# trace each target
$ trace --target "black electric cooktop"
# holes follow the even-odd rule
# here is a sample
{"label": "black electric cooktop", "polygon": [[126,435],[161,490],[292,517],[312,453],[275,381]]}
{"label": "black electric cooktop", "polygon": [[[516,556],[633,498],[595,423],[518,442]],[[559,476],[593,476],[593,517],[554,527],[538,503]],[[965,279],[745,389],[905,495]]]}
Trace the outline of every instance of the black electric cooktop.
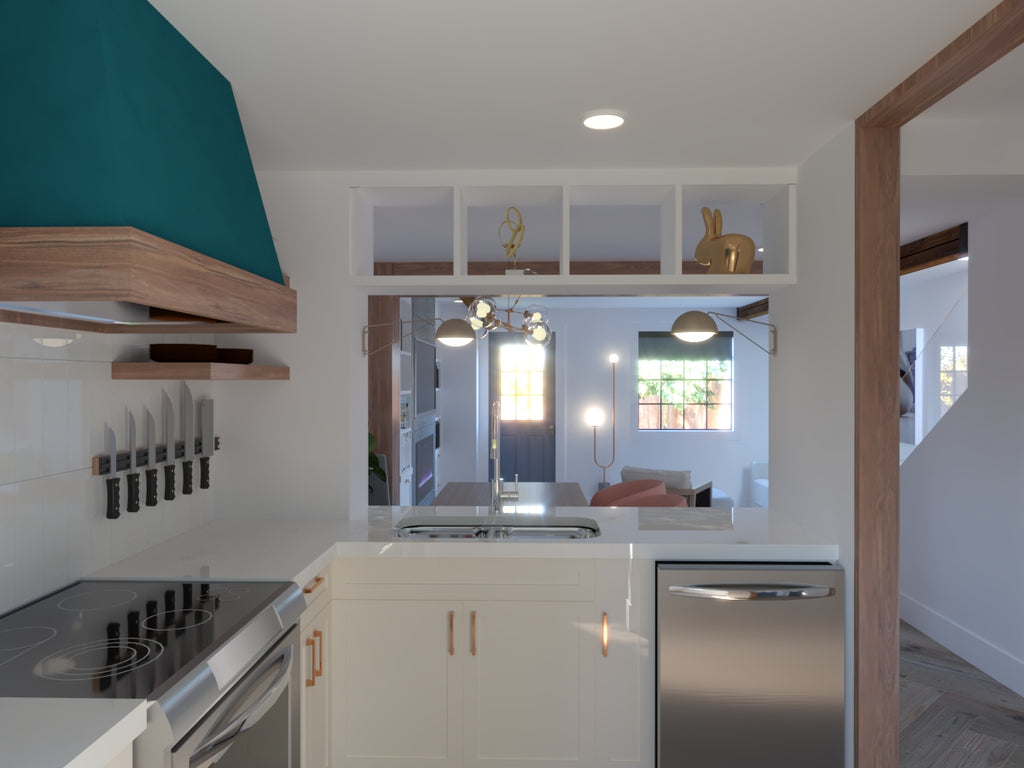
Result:
{"label": "black electric cooktop", "polygon": [[0,697],[158,698],[163,690],[209,655],[292,584],[288,582],[188,582],[100,580],[82,580],[0,617]]}

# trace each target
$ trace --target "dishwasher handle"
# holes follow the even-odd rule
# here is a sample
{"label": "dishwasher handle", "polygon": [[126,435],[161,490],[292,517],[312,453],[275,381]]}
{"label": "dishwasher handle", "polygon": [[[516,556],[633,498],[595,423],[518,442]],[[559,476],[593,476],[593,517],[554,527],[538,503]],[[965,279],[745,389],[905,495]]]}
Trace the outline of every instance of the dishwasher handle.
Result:
{"label": "dishwasher handle", "polygon": [[835,587],[818,585],[766,584],[693,584],[684,586],[670,585],[667,590],[672,595],[697,598],[723,600],[788,600],[833,597],[836,593]]}
{"label": "dishwasher handle", "polygon": [[230,747],[237,736],[255,725],[274,704],[288,685],[293,659],[293,653],[291,644],[286,644],[275,657],[263,665],[261,670],[256,670],[253,676],[259,676],[263,670],[279,665],[279,670],[257,701],[244,712],[231,720],[227,725],[205,740],[190,756],[189,765],[193,768],[199,768],[212,764]]}

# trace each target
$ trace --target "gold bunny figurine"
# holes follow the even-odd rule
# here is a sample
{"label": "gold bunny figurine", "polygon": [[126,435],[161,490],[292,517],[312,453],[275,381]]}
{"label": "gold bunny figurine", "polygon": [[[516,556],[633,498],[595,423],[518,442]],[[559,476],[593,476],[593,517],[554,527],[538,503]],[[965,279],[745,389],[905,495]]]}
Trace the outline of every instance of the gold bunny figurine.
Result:
{"label": "gold bunny figurine", "polygon": [[707,232],[696,247],[694,257],[699,264],[709,267],[708,274],[750,273],[753,264],[756,250],[754,242],[750,237],[740,234],[732,234],[722,235],[722,216],[719,208],[713,211],[704,206],[701,210]]}

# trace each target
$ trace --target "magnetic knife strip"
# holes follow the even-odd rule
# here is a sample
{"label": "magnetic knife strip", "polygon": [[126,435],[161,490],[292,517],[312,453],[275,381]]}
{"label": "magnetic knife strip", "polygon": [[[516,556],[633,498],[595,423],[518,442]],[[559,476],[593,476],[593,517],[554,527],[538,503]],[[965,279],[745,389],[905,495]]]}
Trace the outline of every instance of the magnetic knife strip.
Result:
{"label": "magnetic knife strip", "polygon": [[[110,465],[109,454],[104,454],[92,458],[92,475],[105,475],[110,474]],[[130,451],[117,452],[116,472],[128,471],[130,465]],[[165,463],[167,459],[167,445],[157,445],[155,451],[156,455],[153,459],[153,466]],[[149,466],[146,448],[136,448],[136,469]],[[184,441],[177,441],[174,445],[174,455],[172,460],[184,458]],[[202,439],[197,437],[195,441],[195,459],[202,458]],[[214,438],[214,451],[220,450],[220,436]]]}

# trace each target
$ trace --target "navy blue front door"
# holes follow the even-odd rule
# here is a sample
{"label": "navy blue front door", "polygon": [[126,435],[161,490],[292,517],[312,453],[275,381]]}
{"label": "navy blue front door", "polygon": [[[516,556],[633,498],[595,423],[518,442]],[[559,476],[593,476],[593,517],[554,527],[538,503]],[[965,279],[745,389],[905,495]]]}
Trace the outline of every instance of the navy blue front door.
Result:
{"label": "navy blue front door", "polygon": [[[519,481],[555,482],[555,406],[554,387],[555,375],[554,352],[554,335],[546,347],[540,348],[527,346],[519,333],[490,333],[489,338],[489,380],[490,402],[502,402],[501,447],[501,476],[510,483],[518,475]],[[502,350],[505,346],[514,347],[503,355]]]}

